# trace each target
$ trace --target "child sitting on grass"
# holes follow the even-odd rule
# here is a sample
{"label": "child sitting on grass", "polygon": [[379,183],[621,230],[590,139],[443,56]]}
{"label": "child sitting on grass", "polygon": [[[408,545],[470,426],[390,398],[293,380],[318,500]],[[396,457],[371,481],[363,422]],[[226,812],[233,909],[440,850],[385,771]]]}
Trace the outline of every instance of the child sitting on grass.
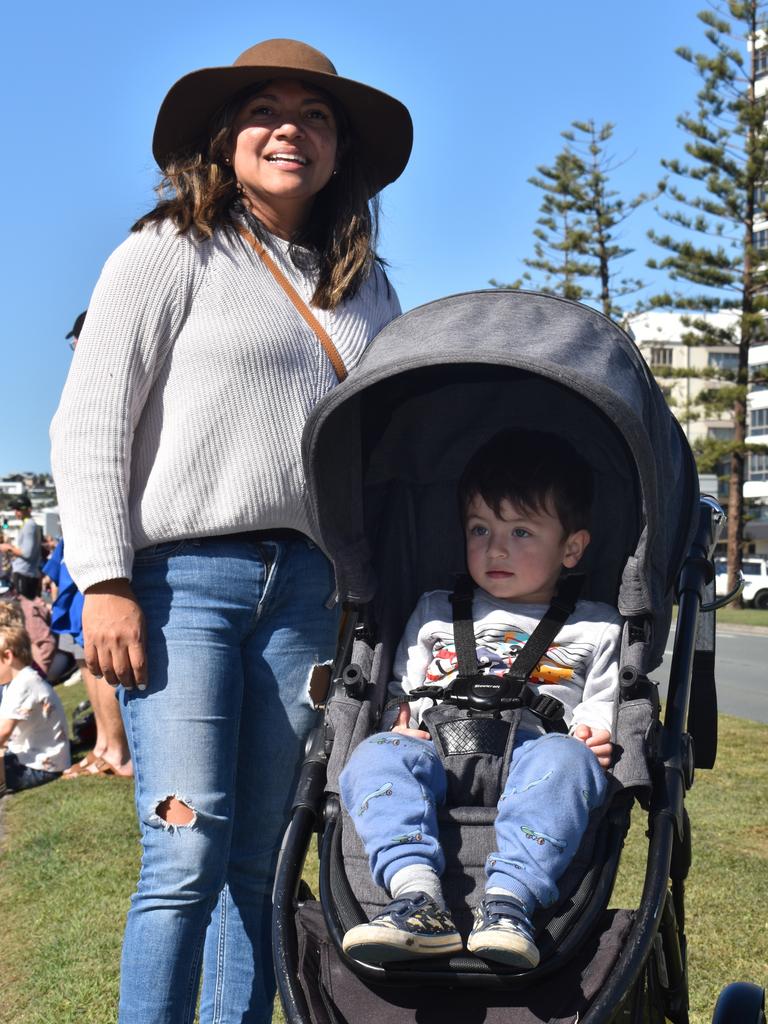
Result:
{"label": "child sitting on grass", "polygon": [[19,611],[4,603],[0,608],[0,749],[6,748],[0,761],[0,790],[16,791],[33,787],[55,780],[71,764],[66,718],[60,699],[48,682],[44,680],[32,666],[31,644]]}
{"label": "child sitting on grass", "polygon": [[[603,802],[607,788],[603,770],[610,765],[614,697],[617,689],[621,622],[615,607],[581,599],[527,684],[563,702],[569,735],[545,731],[539,719],[524,711],[515,740],[508,778],[500,799],[495,825],[498,850],[487,857],[485,894],[477,909],[466,948],[475,955],[520,968],[534,968],[540,960],[531,920],[535,910],[558,900],[558,881],[578,849],[592,810]],[[496,435],[473,456],[458,483],[468,570],[477,588],[473,602],[474,634],[482,673],[503,675],[550,605],[563,570],[576,567],[590,539],[588,529],[592,495],[591,468],[566,441],[549,434],[519,430]],[[425,697],[392,709],[393,731],[372,736],[358,746],[341,776],[341,798],[364,845],[374,881],[388,892],[393,901],[371,922],[354,927],[344,935],[343,949],[358,960],[374,963],[461,952],[462,940],[445,908],[440,879],[445,863],[438,836],[436,806],[446,799],[446,773],[428,733],[420,727],[420,716],[434,702]],[[434,591],[421,596],[396,653],[390,696],[401,697],[422,685],[447,685],[457,674],[450,592]]]}

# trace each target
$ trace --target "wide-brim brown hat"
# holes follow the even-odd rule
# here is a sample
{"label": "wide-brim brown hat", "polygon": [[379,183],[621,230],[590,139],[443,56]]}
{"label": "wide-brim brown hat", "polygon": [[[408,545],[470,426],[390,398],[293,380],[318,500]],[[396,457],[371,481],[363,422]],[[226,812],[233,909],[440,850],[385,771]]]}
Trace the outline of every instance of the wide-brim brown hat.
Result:
{"label": "wide-brim brown hat", "polygon": [[272,79],[289,77],[316,84],[338,101],[347,114],[355,133],[355,150],[365,167],[372,195],[399,176],[407,164],[412,146],[412,122],[408,110],[400,101],[370,86],[339,76],[333,64],[323,53],[304,43],[288,39],[272,39],[254,45],[239,56],[231,66],[200,69],[184,76],[173,85],[160,107],[153,138],[153,154],[162,170],[172,155],[205,146],[214,114],[247,86]]}

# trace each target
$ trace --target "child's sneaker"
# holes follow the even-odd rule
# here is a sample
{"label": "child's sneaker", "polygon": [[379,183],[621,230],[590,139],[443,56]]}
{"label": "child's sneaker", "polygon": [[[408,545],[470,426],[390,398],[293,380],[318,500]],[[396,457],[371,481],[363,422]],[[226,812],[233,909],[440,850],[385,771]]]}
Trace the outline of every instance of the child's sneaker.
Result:
{"label": "child's sneaker", "polygon": [[431,956],[446,956],[461,952],[463,948],[461,938],[448,912],[441,909],[431,897],[422,892],[412,892],[394,900],[370,922],[356,926],[345,934],[342,945],[345,952],[356,959],[373,964]]}
{"label": "child's sneaker", "polygon": [[514,898],[501,895],[486,896],[476,909],[474,924],[467,943],[468,951],[480,957],[520,968],[533,968],[538,965],[540,957],[534,939],[532,925],[522,905]]}

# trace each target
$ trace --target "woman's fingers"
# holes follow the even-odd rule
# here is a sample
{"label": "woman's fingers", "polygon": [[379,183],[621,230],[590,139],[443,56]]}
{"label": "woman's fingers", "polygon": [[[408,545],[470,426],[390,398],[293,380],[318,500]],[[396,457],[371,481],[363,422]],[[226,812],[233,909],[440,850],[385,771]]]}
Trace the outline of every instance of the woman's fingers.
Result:
{"label": "woman's fingers", "polygon": [[99,678],[103,677],[97,646],[92,643],[86,643],[84,650],[85,664],[87,669],[94,677]]}
{"label": "woman's fingers", "polygon": [[97,585],[86,592],[83,613],[83,629],[86,642],[85,650],[86,664],[93,674],[104,678],[110,685],[144,689],[146,685],[146,663],[144,645],[144,617],[126,580],[112,580]]}
{"label": "woman's fingers", "polygon": [[145,689],[147,680],[145,649],[144,643],[143,630],[142,635],[139,641],[129,645],[128,654],[133,677],[137,687],[141,690]]}

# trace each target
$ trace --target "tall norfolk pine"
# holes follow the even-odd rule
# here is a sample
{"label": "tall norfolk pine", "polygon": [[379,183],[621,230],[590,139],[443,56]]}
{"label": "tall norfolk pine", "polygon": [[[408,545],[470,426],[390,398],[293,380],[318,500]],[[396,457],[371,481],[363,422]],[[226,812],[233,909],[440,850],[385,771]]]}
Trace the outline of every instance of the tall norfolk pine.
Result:
{"label": "tall norfolk pine", "polygon": [[[674,203],[658,212],[676,231],[661,235],[649,231],[649,237],[669,254],[662,259],[649,261],[651,267],[664,270],[672,282],[690,282],[696,289],[671,291],[650,300],[653,306],[704,312],[729,309],[736,313],[732,328],[716,327],[700,316],[690,315],[684,319],[689,330],[683,339],[687,344],[732,344],[739,357],[736,371],[721,376],[721,382],[706,395],[709,406],[732,412],[734,428],[733,441],[724,443],[722,452],[729,460],[728,539],[729,584],[734,587],[741,562],[743,534],[743,495],[750,346],[768,340],[768,292],[767,253],[756,248],[755,229],[768,218],[763,188],[768,182],[768,98],[758,87],[758,58],[766,39],[766,3],[762,0],[712,0],[711,9],[697,15],[704,26],[709,52],[695,53],[683,46],[676,52],[695,69],[701,80],[695,114],[681,114],[676,120],[686,134],[685,151],[691,159],[687,164],[675,159],[661,161],[674,178],[666,188],[666,196]],[[689,185],[687,191],[673,181],[687,178]]]}
{"label": "tall norfolk pine", "polygon": [[[583,163],[567,145],[556,157],[553,166],[539,165],[536,174],[527,180],[543,192],[534,234],[534,256],[523,260],[526,267],[537,272],[538,288],[545,293],[560,295],[568,299],[583,300],[586,296],[583,280],[591,270],[584,257],[589,235],[588,227],[583,223],[580,211],[580,178],[584,172]],[[511,289],[534,286],[533,276],[527,270],[521,278],[510,284],[501,284],[493,278],[489,283],[495,287]]]}
{"label": "tall norfolk pine", "polygon": [[649,197],[643,194],[625,201],[610,184],[611,175],[619,166],[606,151],[606,144],[612,138],[614,125],[608,123],[598,126],[591,121],[573,121],[570,129],[561,133],[566,143],[551,166],[541,165],[528,181],[543,192],[537,226],[534,231],[534,255],[522,261],[529,270],[512,285],[499,285],[494,279],[490,283],[497,287],[538,286],[542,291],[598,304],[606,315],[618,321],[624,313],[619,300],[642,287],[642,282],[617,277],[617,262],[634,251],[622,244],[619,234],[623,221]]}
{"label": "tall norfolk pine", "polygon": [[586,276],[596,280],[596,288],[587,287],[584,296],[598,302],[606,316],[619,320],[625,315],[620,300],[642,288],[644,283],[635,279],[617,277],[617,263],[634,250],[622,244],[620,233],[621,224],[640,206],[650,198],[644,193],[629,200],[623,199],[610,183],[612,174],[620,165],[606,151],[606,144],[612,139],[614,124],[606,123],[598,127],[593,120],[572,122],[572,129],[561,133],[570,145],[571,151],[580,162],[581,171],[578,183],[578,209],[588,230],[584,242],[583,254],[588,268]]}

